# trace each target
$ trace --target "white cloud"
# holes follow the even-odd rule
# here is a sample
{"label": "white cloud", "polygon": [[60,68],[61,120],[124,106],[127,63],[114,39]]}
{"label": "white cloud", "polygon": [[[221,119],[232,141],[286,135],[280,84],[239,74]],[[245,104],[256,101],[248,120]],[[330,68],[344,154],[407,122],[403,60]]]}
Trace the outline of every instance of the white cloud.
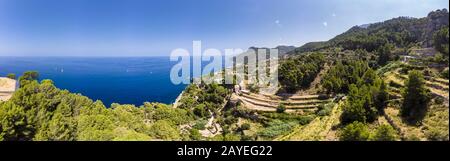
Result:
{"label": "white cloud", "polygon": [[328,23],[327,22],[323,22],[323,26],[327,27],[328,25]]}
{"label": "white cloud", "polygon": [[332,17],[336,17],[336,14],[334,13],[333,12]]}

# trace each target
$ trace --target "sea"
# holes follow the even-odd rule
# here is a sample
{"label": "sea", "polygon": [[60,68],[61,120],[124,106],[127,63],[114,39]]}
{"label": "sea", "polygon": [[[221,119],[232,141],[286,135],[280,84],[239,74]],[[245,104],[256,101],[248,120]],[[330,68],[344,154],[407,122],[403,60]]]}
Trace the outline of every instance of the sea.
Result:
{"label": "sea", "polygon": [[15,73],[17,77],[26,71],[38,71],[40,75],[40,80],[45,79],[52,79],[58,88],[67,90],[74,93],[79,93],[94,100],[101,100],[107,107],[113,103],[141,105],[145,102],[159,102],[168,104],[173,103],[180,93],[184,90],[187,85],[183,84],[176,85],[171,82],[170,77],[170,70],[177,62],[170,61],[169,57],[0,57],[0,77],[4,77],[9,73]]}

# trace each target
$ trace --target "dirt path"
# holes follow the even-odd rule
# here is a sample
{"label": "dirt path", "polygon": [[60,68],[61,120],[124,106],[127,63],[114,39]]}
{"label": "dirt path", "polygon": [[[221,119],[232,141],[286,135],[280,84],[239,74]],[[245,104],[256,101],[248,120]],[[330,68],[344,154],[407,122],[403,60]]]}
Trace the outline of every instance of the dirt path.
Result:
{"label": "dirt path", "polygon": [[216,131],[211,131],[210,128],[216,128],[214,127],[213,126],[214,122],[213,122],[215,118],[213,114],[210,110],[207,111],[210,113],[211,117],[209,118],[204,130],[201,130],[199,131],[202,136],[207,137],[213,137],[216,133],[217,135],[217,129],[214,130]]}

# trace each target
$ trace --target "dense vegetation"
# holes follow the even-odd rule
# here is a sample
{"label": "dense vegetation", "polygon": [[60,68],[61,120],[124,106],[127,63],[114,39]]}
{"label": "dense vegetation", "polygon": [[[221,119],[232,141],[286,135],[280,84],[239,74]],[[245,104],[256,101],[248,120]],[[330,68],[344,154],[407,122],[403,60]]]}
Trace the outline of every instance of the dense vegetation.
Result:
{"label": "dense vegetation", "polygon": [[301,56],[294,58],[290,58],[281,62],[279,69],[279,80],[281,85],[287,90],[291,92],[304,87],[308,87],[323,67],[324,63],[325,63],[325,59],[323,55],[318,53],[307,55]]}
{"label": "dense vegetation", "polygon": [[[350,85],[352,84],[363,83],[357,81],[363,81],[361,79],[370,68],[366,62],[362,61],[355,61],[349,60],[351,61],[338,61],[325,75],[322,80],[322,85],[328,93],[346,93],[350,90]],[[374,75],[373,71],[366,74],[366,77],[371,77],[368,75]]]}
{"label": "dense vegetation", "polygon": [[217,84],[213,84],[204,85],[206,84],[197,85],[193,84],[188,86],[184,92],[183,96],[179,102],[179,108],[188,110],[192,110],[195,115],[200,118],[209,117],[211,113],[217,114],[219,109],[224,107],[224,104],[229,94],[229,90],[222,86]]}
{"label": "dense vegetation", "polygon": [[9,73],[7,76],[7,78],[14,79],[16,79],[16,75],[13,73]]}
{"label": "dense vegetation", "polygon": [[388,125],[382,125],[372,131],[368,128],[366,124],[359,122],[353,122],[342,129],[339,134],[339,139],[342,141],[394,141],[398,140],[398,136],[396,132],[392,126]]}
{"label": "dense vegetation", "polygon": [[389,95],[387,91],[387,86],[378,74],[364,61],[350,60],[348,61],[338,61],[325,75],[322,81],[324,89],[330,93],[343,93],[347,94],[347,98],[344,103],[342,109],[342,113],[340,117],[340,124],[343,126],[338,135],[340,140],[347,141],[366,141],[370,140],[381,141],[397,140],[398,138],[395,130],[390,126],[384,124],[371,132],[366,124],[374,122],[380,115],[384,113],[384,108],[388,105]]}
{"label": "dense vegetation", "polygon": [[362,61],[352,61],[344,65],[340,62],[327,73],[323,80],[324,84],[322,86],[330,92],[337,92],[348,93],[348,97],[341,116],[341,122],[344,124],[351,123],[355,121],[364,122],[371,122],[375,120],[378,114],[382,112],[383,108],[386,106],[386,102],[388,99],[388,95],[386,91],[386,85],[375,72],[375,71],[368,67],[368,64]]}
{"label": "dense vegetation", "polygon": [[56,88],[51,80],[44,80],[39,83],[36,81],[38,74],[35,72],[27,72],[20,78],[21,82],[21,87],[13,96],[11,100],[0,103],[0,140],[52,140],[56,141],[61,140],[152,140],[156,139],[171,140],[181,140],[187,138],[186,134],[181,134],[178,126],[194,119],[188,110],[172,108],[168,105],[157,103],[146,103],[140,107],[136,107],[133,105],[125,105],[113,104],[110,108],[106,108],[101,101],[93,101],[86,97]]}
{"label": "dense vegetation", "polygon": [[434,34],[434,38],[433,40],[434,46],[436,50],[442,53],[446,56],[448,57],[449,55],[449,26],[444,26],[438,31]]}
{"label": "dense vegetation", "polygon": [[[308,43],[292,52],[298,54],[301,52],[314,51],[337,47],[341,47],[345,50],[350,50],[363,49],[370,52],[375,51],[384,45],[390,43],[399,48],[406,48],[417,45],[422,46],[429,46],[433,41],[433,34],[442,28],[443,30],[436,39],[440,39],[443,35],[445,38],[445,29],[446,27],[448,32],[448,23],[449,15],[447,9],[442,9],[429,13],[428,17],[422,18],[400,17],[378,23],[370,24],[364,27],[362,26],[355,26],[342,34],[326,42]],[[446,43],[436,43],[439,44],[444,44]],[[436,41],[440,42],[444,41]]]}

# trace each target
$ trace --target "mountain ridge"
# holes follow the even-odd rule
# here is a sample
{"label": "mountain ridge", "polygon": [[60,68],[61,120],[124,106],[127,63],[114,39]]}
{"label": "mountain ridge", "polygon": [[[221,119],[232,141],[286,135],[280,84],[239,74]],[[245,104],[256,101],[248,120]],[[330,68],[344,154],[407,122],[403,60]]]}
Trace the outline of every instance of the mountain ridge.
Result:
{"label": "mountain ridge", "polygon": [[366,49],[368,51],[374,51],[378,46],[370,46],[372,47],[365,46],[367,41],[376,42],[379,44],[392,43],[398,46],[402,47],[410,45],[418,45],[422,47],[431,47],[433,43],[432,39],[435,32],[444,27],[449,25],[449,12],[446,8],[433,11],[428,14],[427,17],[418,18],[408,17],[400,17],[394,18],[381,22],[373,23],[362,25],[357,25],[327,41],[309,42],[290,52],[286,53],[288,55],[294,55],[308,52],[317,51],[334,47],[340,47],[352,50],[360,48]]}

